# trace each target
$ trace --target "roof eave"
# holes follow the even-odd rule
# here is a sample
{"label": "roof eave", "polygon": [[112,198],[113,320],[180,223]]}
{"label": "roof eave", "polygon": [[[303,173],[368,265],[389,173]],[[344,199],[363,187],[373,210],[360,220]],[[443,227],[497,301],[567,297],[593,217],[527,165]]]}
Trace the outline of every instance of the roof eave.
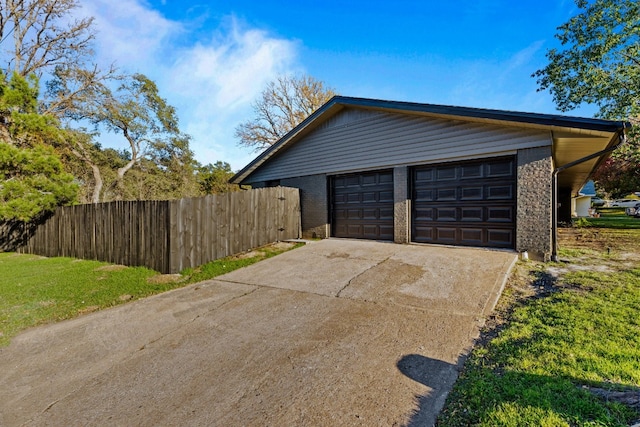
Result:
{"label": "roof eave", "polygon": [[242,185],[250,175],[266,161],[303,135],[311,131],[325,119],[348,107],[364,108],[397,113],[401,112],[441,118],[470,120],[479,122],[541,129],[597,136],[608,136],[612,138],[630,124],[623,122],[617,122],[606,120],[534,113],[530,113],[463,107],[441,105],[379,100],[373,99],[335,96],[327,102],[279,140],[232,177],[229,182]]}

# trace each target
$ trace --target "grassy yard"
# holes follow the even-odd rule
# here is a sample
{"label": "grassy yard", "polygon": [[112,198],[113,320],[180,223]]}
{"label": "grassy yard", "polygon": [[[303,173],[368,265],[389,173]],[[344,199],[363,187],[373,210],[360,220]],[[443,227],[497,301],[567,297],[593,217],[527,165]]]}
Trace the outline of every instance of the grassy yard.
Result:
{"label": "grassy yard", "polygon": [[278,244],[263,247],[251,252],[214,261],[194,269],[188,269],[177,275],[163,275],[143,267],[126,267],[99,262],[65,258],[48,258],[32,255],[9,253],[0,253],[0,347],[8,344],[12,337],[29,327],[70,318],[101,309],[141,298],[214,277],[278,254],[298,246],[291,244]]}
{"label": "grassy yard", "polygon": [[583,218],[576,221],[575,224],[579,227],[613,228],[623,228],[640,229],[640,219],[624,215],[625,209],[623,208],[598,208],[599,218]]}
{"label": "grassy yard", "polygon": [[601,216],[577,227],[560,230],[560,262],[544,264],[529,261],[518,263],[498,307],[496,316],[489,323],[480,341],[468,359],[439,419],[439,426],[627,426],[640,419],[638,398],[640,394],[640,225],[640,220],[613,215]]}

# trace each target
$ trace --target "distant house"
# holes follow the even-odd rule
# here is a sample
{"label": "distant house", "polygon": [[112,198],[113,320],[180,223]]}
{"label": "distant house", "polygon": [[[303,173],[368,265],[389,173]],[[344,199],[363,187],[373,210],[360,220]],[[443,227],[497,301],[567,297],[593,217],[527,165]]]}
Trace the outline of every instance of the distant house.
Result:
{"label": "distant house", "polygon": [[[624,123],[598,119],[356,98],[338,96],[333,98],[235,175],[230,182],[258,187],[278,185],[296,187],[301,190],[303,236],[351,238],[513,249],[548,258],[552,254],[554,243],[553,223],[556,215],[561,219],[571,218],[571,197],[576,196],[596,166],[609,155],[603,153],[558,173],[561,168],[577,160],[615,146],[623,136]],[[554,197],[559,201],[557,213],[552,209]],[[554,190],[554,171],[557,176],[557,191]]]}
{"label": "distant house", "polygon": [[576,196],[572,198],[572,217],[586,217],[590,216],[590,213],[592,197],[596,197],[595,185],[593,181],[589,180],[578,192]]}

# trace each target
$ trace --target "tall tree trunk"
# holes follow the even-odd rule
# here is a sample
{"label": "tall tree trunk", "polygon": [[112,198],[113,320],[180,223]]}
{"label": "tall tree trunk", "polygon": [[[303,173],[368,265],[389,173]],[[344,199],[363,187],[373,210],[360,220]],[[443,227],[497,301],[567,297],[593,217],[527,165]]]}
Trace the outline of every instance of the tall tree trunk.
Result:
{"label": "tall tree trunk", "polygon": [[110,190],[116,190],[115,200],[122,200],[123,196],[124,188],[124,181],[123,183],[125,173],[133,167],[137,161],[135,157],[129,161],[124,167],[118,168],[116,174],[116,178],[113,183],[110,187]]}
{"label": "tall tree trunk", "polygon": [[85,147],[81,144],[79,144],[75,147],[71,147],[71,152],[79,159],[87,164],[91,168],[94,180],[94,186],[91,201],[91,203],[99,203],[101,200],[101,195],[104,181],[103,181],[100,170],[98,166],[91,158]]}
{"label": "tall tree trunk", "polygon": [[94,179],[94,185],[92,197],[91,202],[95,204],[100,202],[100,199],[103,186],[103,180],[101,176],[101,173],[97,165],[93,164],[89,164],[92,170],[93,175]]}

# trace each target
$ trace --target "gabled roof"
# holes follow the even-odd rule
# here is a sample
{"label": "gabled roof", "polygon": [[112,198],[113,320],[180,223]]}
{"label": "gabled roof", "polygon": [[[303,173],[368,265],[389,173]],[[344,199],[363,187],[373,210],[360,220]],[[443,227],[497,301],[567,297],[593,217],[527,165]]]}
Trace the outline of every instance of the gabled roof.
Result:
{"label": "gabled roof", "polygon": [[[584,144],[593,144],[598,141],[593,150],[589,148],[587,155],[603,149],[602,145],[611,146],[617,142],[616,135],[622,134],[627,123],[615,121],[558,115],[451,106],[338,96],[334,96],[327,102],[273,145],[259,155],[232,178],[230,182],[240,184],[245,181],[255,170],[281,151],[300,139],[345,108],[357,108],[395,113],[444,118],[502,125],[542,129],[558,133],[558,139],[554,138],[554,159],[558,167],[581,157],[575,148],[576,134],[585,138],[580,140],[582,150]],[[604,159],[597,159],[588,168],[586,176],[584,172],[569,185],[576,191],[582,186],[595,166]]]}

